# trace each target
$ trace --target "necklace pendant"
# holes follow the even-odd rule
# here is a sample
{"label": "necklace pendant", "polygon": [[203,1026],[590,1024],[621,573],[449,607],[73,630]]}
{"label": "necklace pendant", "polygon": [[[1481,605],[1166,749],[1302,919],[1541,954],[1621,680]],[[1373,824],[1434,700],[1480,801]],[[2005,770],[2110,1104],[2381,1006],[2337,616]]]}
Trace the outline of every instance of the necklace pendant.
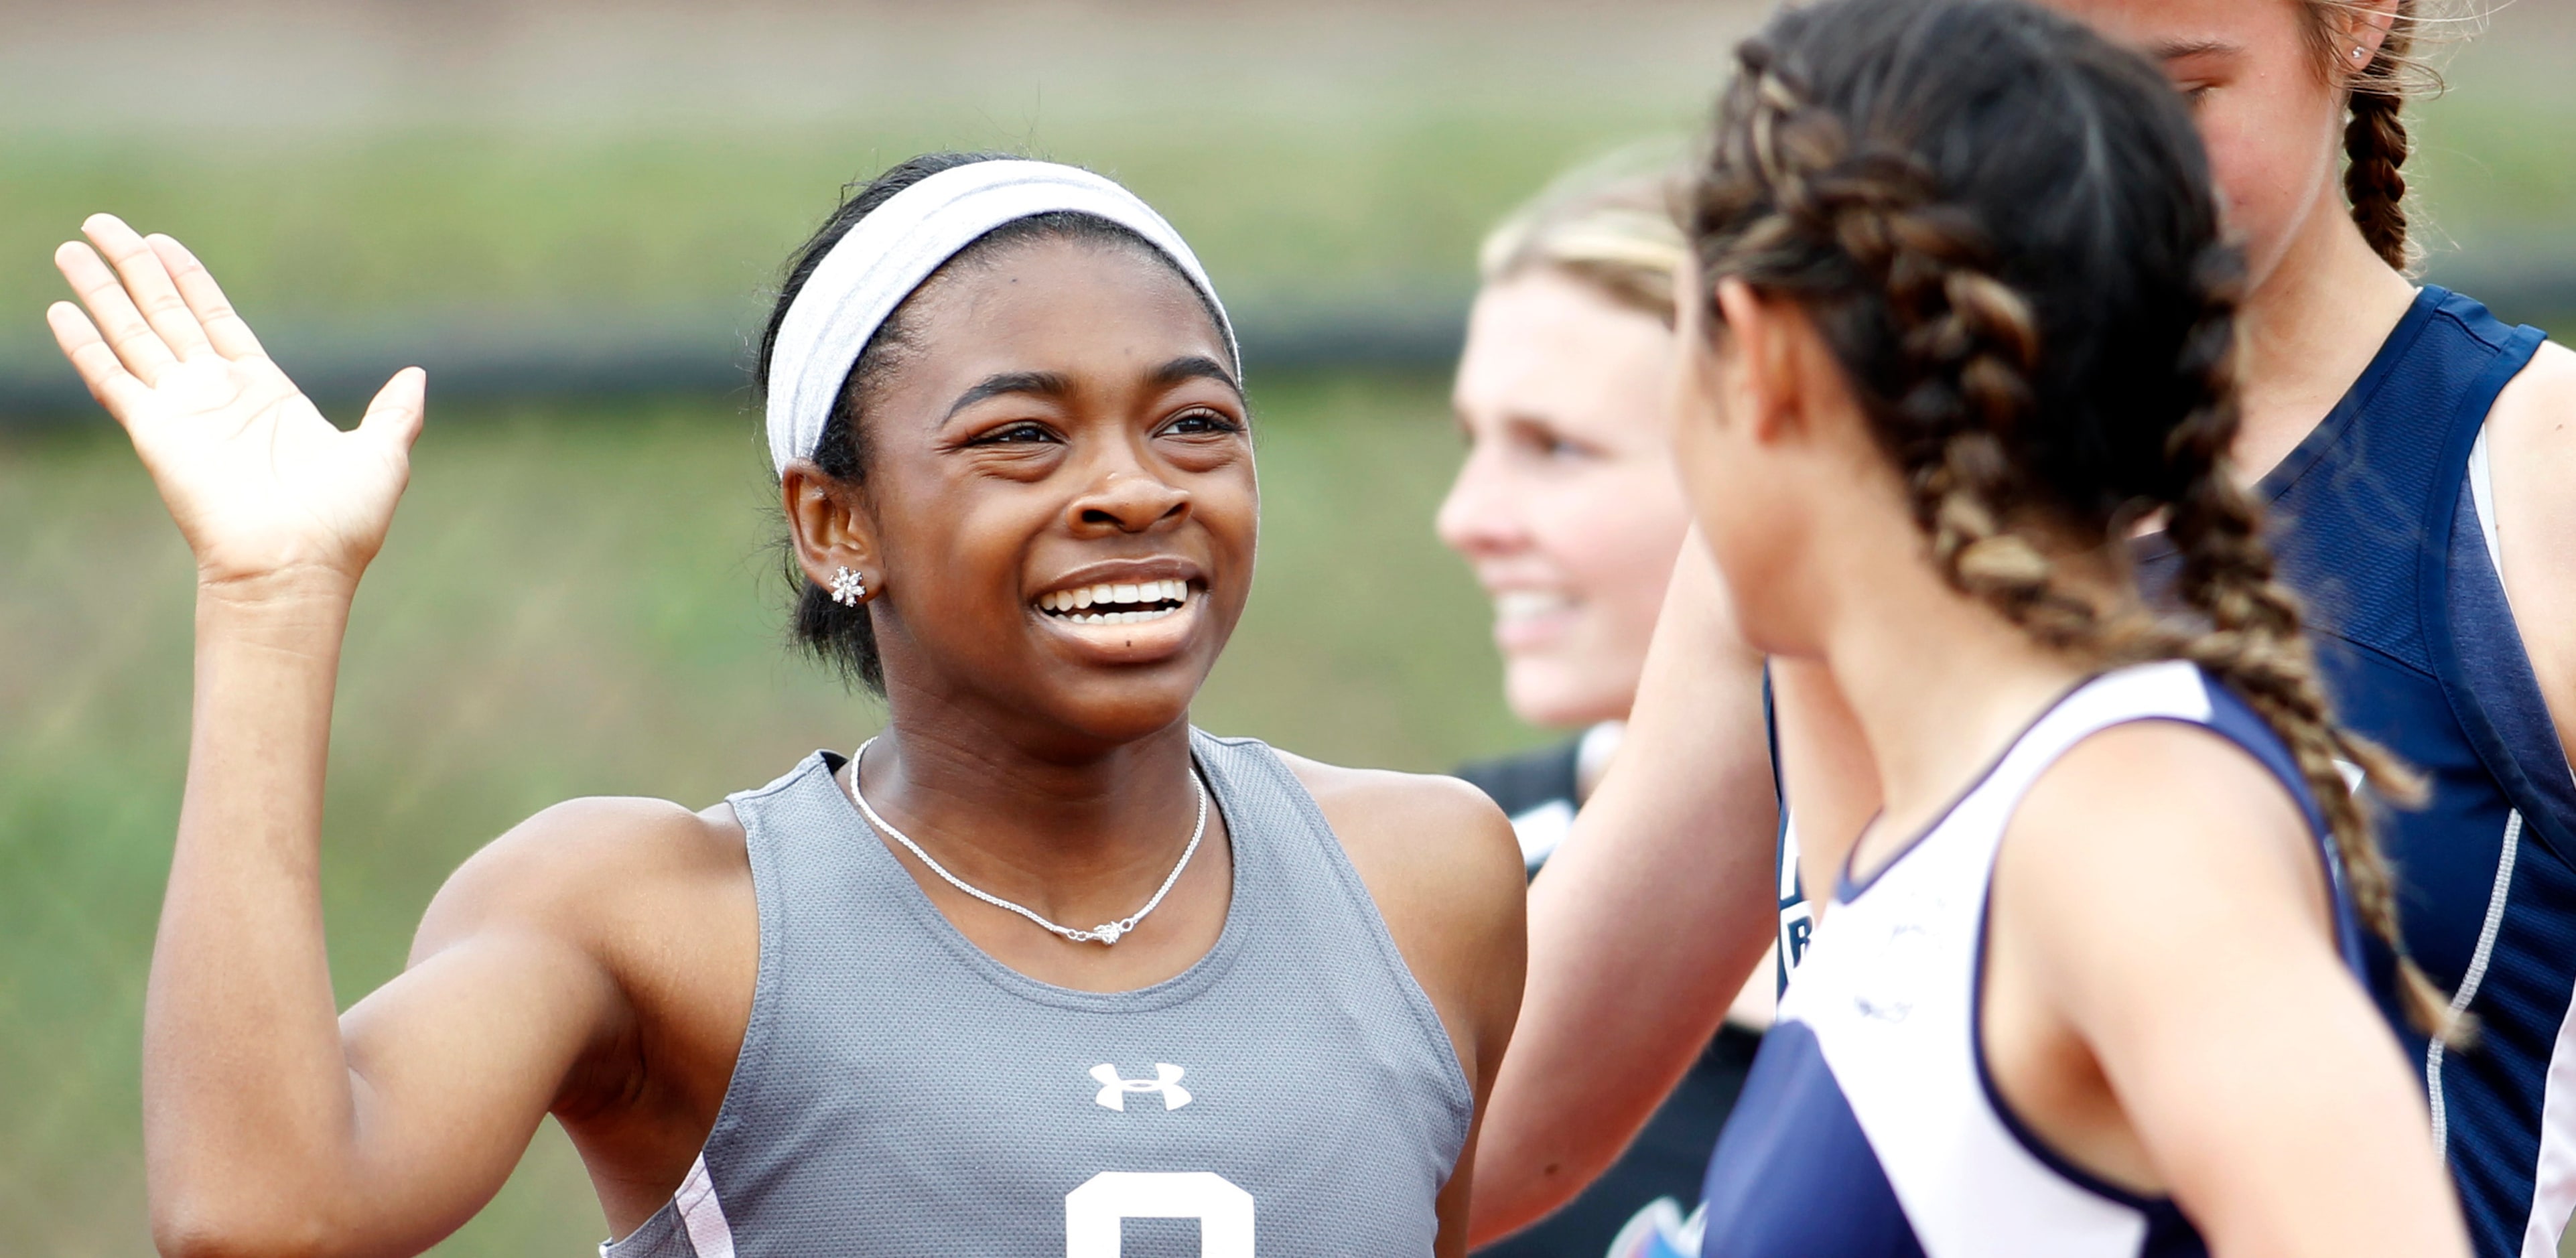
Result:
{"label": "necklace pendant", "polygon": [[1111,922],[1094,927],[1091,933],[1097,941],[1105,945],[1113,945],[1125,934],[1125,929],[1119,923]]}

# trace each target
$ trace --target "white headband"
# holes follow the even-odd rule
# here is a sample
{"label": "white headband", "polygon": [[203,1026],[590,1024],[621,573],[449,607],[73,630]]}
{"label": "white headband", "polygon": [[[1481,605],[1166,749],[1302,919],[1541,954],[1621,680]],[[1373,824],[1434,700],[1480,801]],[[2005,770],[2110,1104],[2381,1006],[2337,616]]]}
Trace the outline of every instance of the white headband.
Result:
{"label": "white headband", "polygon": [[768,374],[766,420],[774,467],[782,473],[794,459],[813,457],[844,382],[874,333],[914,290],[951,257],[992,230],[1021,219],[1066,210],[1095,216],[1133,231],[1172,260],[1212,306],[1238,372],[1241,364],[1232,329],[1212,285],[1187,245],[1159,214],[1116,182],[1078,168],[1034,160],[990,160],[959,166],[928,176],[890,198],[850,229],[814,268],[778,326]]}

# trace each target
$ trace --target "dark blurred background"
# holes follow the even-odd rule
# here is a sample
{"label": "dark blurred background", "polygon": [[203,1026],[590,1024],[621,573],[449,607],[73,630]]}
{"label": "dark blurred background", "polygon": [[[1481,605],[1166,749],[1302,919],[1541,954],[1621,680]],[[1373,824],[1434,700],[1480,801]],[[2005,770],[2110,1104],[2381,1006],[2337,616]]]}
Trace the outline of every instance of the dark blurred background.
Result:
{"label": "dark blurred background", "polygon": [[[336,973],[347,1001],[393,973],[429,893],[464,854],[537,807],[577,793],[654,793],[698,805],[769,779],[813,747],[855,745],[879,714],[783,648],[767,471],[742,372],[779,263],[853,180],[926,147],[998,148],[1081,163],[1128,181],[1192,239],[1240,320],[1260,429],[1266,524],[1259,591],[1198,719],[1329,759],[1425,770],[1537,740],[1502,709],[1482,598],[1429,526],[1457,453],[1443,396],[1483,228],[1571,161],[1689,133],[1759,7],[1732,1],[1537,3],[647,4],[449,2],[0,4],[0,1234],[11,1253],[144,1254],[136,1058],[142,985],[184,760],[191,588],[188,559],[119,435],[89,405],[43,332],[53,247],[99,208],[184,238],[208,261],[290,371],[341,408],[407,362],[431,369],[432,416],[403,513],[358,605],[340,703],[325,870]],[[2522,0],[2449,60],[2454,91],[2421,110],[2414,177],[2435,246],[2426,271],[2564,334],[2576,317],[2576,6]],[[587,1253],[605,1231],[575,1155],[549,1125],[507,1191],[441,1254]]]}

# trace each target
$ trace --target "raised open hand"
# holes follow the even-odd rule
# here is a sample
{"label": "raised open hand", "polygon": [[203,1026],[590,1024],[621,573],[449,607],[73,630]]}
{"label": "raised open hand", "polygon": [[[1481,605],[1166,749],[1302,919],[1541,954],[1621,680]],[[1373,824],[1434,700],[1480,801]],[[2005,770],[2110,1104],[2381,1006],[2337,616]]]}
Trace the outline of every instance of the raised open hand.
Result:
{"label": "raised open hand", "polygon": [[354,582],[381,546],[408,475],[408,454],[423,420],[425,376],[417,367],[398,372],[375,397],[357,429],[336,429],[268,357],[203,265],[170,236],[141,237],[115,216],[99,214],[82,225],[91,245],[65,243],[54,260],[87,309],[57,301],[47,312],[56,339],[95,397],[123,425],[193,552],[204,584],[251,583],[308,576]]}

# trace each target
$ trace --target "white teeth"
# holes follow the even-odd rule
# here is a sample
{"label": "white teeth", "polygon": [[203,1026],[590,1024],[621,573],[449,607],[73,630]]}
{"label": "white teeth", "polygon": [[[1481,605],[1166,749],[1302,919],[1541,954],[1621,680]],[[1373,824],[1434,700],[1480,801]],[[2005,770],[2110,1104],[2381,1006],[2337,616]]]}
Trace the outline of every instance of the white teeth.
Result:
{"label": "white teeth", "polygon": [[1572,600],[1559,593],[1530,591],[1507,591],[1494,596],[1495,615],[1498,621],[1511,621],[1535,618],[1571,608]]}
{"label": "white teeth", "polygon": [[1075,613],[1064,618],[1075,623],[1115,625],[1157,620],[1176,614],[1179,608],[1160,608],[1148,610],[1104,613]]}
{"label": "white teeth", "polygon": [[1066,619],[1085,624],[1116,624],[1158,619],[1179,609],[1174,607],[1082,614],[1082,610],[1099,605],[1134,605],[1166,602],[1187,605],[1192,593],[1187,580],[1164,579],[1131,584],[1104,583],[1078,589],[1051,591],[1041,594],[1037,601],[1042,610],[1064,614]]}

